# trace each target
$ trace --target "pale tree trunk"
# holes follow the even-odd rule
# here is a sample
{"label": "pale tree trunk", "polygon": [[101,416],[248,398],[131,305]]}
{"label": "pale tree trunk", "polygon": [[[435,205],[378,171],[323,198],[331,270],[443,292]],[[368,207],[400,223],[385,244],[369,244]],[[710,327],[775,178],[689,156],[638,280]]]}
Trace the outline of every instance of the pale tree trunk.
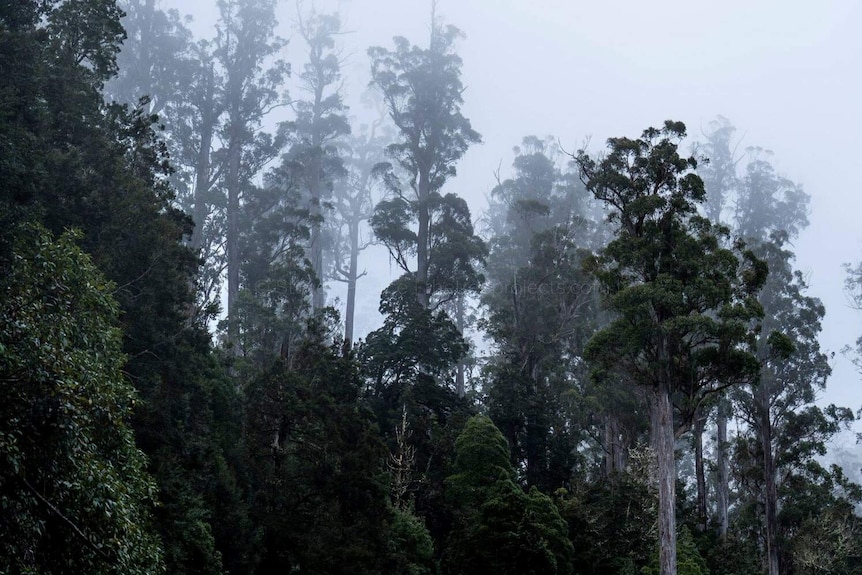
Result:
{"label": "pale tree trunk", "polygon": [[210,185],[211,171],[211,163],[210,158],[215,121],[213,105],[214,73],[211,65],[206,77],[204,102],[201,111],[201,129],[200,144],[196,166],[193,217],[195,227],[192,235],[191,248],[198,253],[203,245],[203,235],[205,223],[209,212],[209,207],[206,201],[205,197]]}
{"label": "pale tree trunk", "polygon": [[423,170],[419,176],[417,195],[418,203],[417,264],[416,280],[417,300],[424,309],[429,309],[428,284],[429,247],[430,217],[428,199],[430,192],[429,175]]}
{"label": "pale tree trunk", "polygon": [[764,374],[756,388],[755,393],[758,415],[758,431],[760,438],[763,455],[764,490],[764,511],[766,546],[766,559],[767,575],[779,575],[778,534],[777,507],[778,503],[775,466],[774,462],[772,440],[772,428],[769,405],[769,378]]}
{"label": "pale tree trunk", "polygon": [[[455,300],[456,306],[456,322],[459,333],[463,336],[465,328],[465,320],[464,299],[464,295],[458,295]],[[459,359],[457,367],[456,380],[456,392],[459,398],[465,397],[465,366],[463,360]]]}
{"label": "pale tree trunk", "polygon": [[312,291],[312,308],[319,311],[325,304],[323,284],[323,250],[321,232],[321,221],[322,215],[320,191],[320,160],[317,156],[319,152],[319,146],[314,146],[314,158],[312,162],[312,174],[309,182],[311,227],[310,234],[310,258],[313,270],[318,283],[314,287]]}
{"label": "pale tree trunk", "polygon": [[[677,575],[675,503],[675,486],[676,478],[674,444],[674,433],[673,412],[670,398],[671,392],[668,374],[662,374],[653,394],[651,409],[651,422],[653,442],[657,463],[658,492],[659,498],[658,522],[660,575]],[[660,361],[665,357],[663,346],[659,353]]]}
{"label": "pale tree trunk", "polygon": [[[238,299],[239,283],[239,265],[240,261],[238,240],[239,236],[239,176],[241,147],[236,141],[232,141],[229,150],[228,170],[226,180],[228,198],[226,246],[227,256],[227,267],[228,295],[227,301],[228,337],[230,343],[237,344],[238,328],[236,321],[236,304]],[[237,345],[235,352],[239,351]]]}
{"label": "pale tree trunk", "polygon": [[310,258],[318,283],[313,289],[312,296],[312,308],[317,311],[324,306],[325,300],[323,285],[324,274],[323,265],[323,249],[321,233],[322,223],[322,186],[321,177],[323,148],[319,125],[321,121],[321,108],[323,84],[318,82],[315,87],[313,110],[312,135],[312,149],[311,172],[309,180],[309,191],[311,204],[310,211],[312,222],[310,238]]}
{"label": "pale tree trunk", "polygon": [[728,444],[727,425],[728,411],[727,400],[722,398],[717,409],[716,420],[717,431],[716,441],[717,474],[716,497],[719,536],[722,540],[726,539],[729,525],[729,476],[727,448]]}
{"label": "pale tree trunk", "polygon": [[525,463],[525,479],[528,487],[541,485],[546,467],[545,444],[545,438],[544,429],[536,423],[539,418],[539,404],[537,397],[541,388],[541,383],[543,376],[538,359],[530,354],[529,387],[526,394],[527,398],[525,410],[523,442]]}
{"label": "pale tree trunk", "polygon": [[[350,349],[353,343],[355,324],[355,317],[357,284],[360,277],[364,276],[365,272],[359,273],[358,268],[359,254],[366,246],[362,245],[360,234],[361,223],[368,218],[364,215],[363,204],[362,194],[349,198],[346,202],[349,211],[342,210],[342,216],[347,224],[348,231],[347,238],[349,254],[347,269],[343,269],[340,265],[336,266],[336,271],[339,280],[347,284],[344,341],[345,349]],[[360,188],[364,190],[368,184],[369,175],[368,175]]]}
{"label": "pale tree trunk", "polygon": [[706,414],[701,414],[696,414],[692,431],[695,450],[695,464],[697,495],[697,511],[698,527],[701,531],[705,531],[707,527],[707,490],[704,467],[703,444],[703,436],[707,419]]}
{"label": "pale tree trunk", "polygon": [[359,242],[359,221],[354,220],[350,222],[349,226],[350,240],[350,257],[347,282],[348,286],[345,316],[345,344],[349,349],[352,345],[354,326],[356,288],[358,276],[358,258],[360,249]]}

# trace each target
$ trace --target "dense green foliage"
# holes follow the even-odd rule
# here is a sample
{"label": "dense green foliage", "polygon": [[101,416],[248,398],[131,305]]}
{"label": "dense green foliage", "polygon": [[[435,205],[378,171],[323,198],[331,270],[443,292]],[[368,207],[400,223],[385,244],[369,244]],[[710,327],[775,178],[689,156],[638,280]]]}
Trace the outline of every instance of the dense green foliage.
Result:
{"label": "dense green foliage", "polygon": [[551,498],[533,487],[526,494],[515,481],[514,469],[509,461],[507,443],[492,421],[484,416],[475,416],[468,421],[456,442],[454,472],[446,481],[447,495],[456,516],[443,559],[442,568],[443,573],[538,573],[561,574],[570,572],[572,545],[567,536],[568,528]]}
{"label": "dense green foliage", "polygon": [[[38,574],[447,574],[578,575],[667,573],[674,553],[677,573],[689,575],[862,573],[861,488],[823,458],[828,440],[855,418],[849,409],[814,403],[831,372],[818,340],[825,311],[794,264],[793,241],[807,224],[808,197],[799,185],[780,176],[758,149],[741,165],[729,121],[718,119],[697,148],[711,163],[680,155],[685,126],[672,121],[637,138],[611,138],[605,157],[567,156],[550,140],[527,136],[515,153],[510,177],[499,177],[480,227],[451,185],[458,163],[480,138],[465,115],[457,30],[432,16],[427,48],[396,37],[393,47],[368,50],[372,87],[382,104],[372,126],[355,126],[342,99],[339,15],[299,11],[297,19],[305,60],[291,80],[272,0],[220,0],[215,37],[197,40],[178,13],[149,0],[7,2],[0,6],[0,505],[0,572]],[[371,233],[388,251],[401,276],[380,293],[377,329],[355,329],[357,285]],[[345,324],[324,297],[331,281],[349,284]],[[487,336],[486,356],[471,359],[470,324]],[[861,267],[849,267],[848,288],[860,303]],[[275,127],[269,112],[289,102],[295,115]],[[728,438],[708,438],[732,414],[738,423]],[[730,505],[718,502],[722,485]]]}
{"label": "dense green foliage", "polygon": [[69,233],[56,240],[41,227],[24,225],[14,231],[11,260],[4,261],[5,276],[0,281],[0,377],[4,400],[0,409],[0,452],[3,456],[0,477],[0,571],[11,573],[153,573],[161,570],[161,551],[151,523],[156,486],[145,471],[145,458],[135,445],[132,431],[126,422],[137,398],[133,388],[122,374],[121,334],[116,325],[118,308],[111,295],[113,288],[74,242],[78,238]]}
{"label": "dense green foliage", "polygon": [[569,483],[578,458],[576,446],[583,438],[583,413],[574,397],[590,394],[583,366],[572,360],[581,356],[585,345],[599,318],[593,280],[583,269],[583,259],[599,233],[596,222],[592,221],[587,193],[572,170],[563,171],[553,157],[550,143],[527,137],[514,163],[515,177],[501,182],[494,190],[496,216],[487,268],[488,286],[482,297],[488,312],[482,324],[497,346],[495,359],[486,369],[488,411],[510,443],[515,464],[523,466],[525,483],[550,492]]}

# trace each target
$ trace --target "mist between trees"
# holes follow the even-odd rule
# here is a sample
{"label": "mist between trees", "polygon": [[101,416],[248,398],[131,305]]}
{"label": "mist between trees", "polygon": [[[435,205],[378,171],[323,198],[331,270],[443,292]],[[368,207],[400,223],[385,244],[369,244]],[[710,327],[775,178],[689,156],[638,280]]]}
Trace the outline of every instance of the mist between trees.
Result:
{"label": "mist between trees", "polygon": [[[457,168],[482,137],[465,114],[459,31],[430,3],[425,37],[384,39],[367,51],[361,120],[350,115],[345,92],[355,79],[343,75],[345,26],[338,13],[268,0],[218,0],[212,34],[196,38],[187,19],[152,0],[11,3],[0,8],[0,266],[0,573],[391,574],[706,575],[862,573],[861,490],[850,467],[826,464],[828,441],[856,421],[853,408],[817,403],[832,370],[820,340],[825,308],[795,265],[794,243],[809,223],[810,197],[800,184],[778,173],[765,150],[747,145],[728,119],[718,116],[694,139],[676,119],[567,154],[552,137],[524,136],[509,168],[489,166],[487,207],[477,216],[458,192]],[[845,268],[847,296],[862,308],[862,263]],[[276,33],[289,11],[301,58],[285,61],[287,42]],[[361,300],[383,282],[377,316],[360,316]],[[858,359],[862,338],[845,352]]]}
{"label": "mist between trees", "polygon": [[[483,292],[493,296],[496,290],[497,295],[554,295],[577,294],[586,296],[598,291],[598,287],[594,284],[569,283],[564,281],[539,282],[528,279],[520,283],[513,282],[512,286],[492,286]],[[307,290],[303,290],[295,284],[286,280],[279,280],[274,282],[259,283],[251,287],[249,291],[256,292],[266,289],[272,289],[284,293],[291,293],[295,295],[307,296]],[[466,290],[463,284],[454,283],[452,284],[442,284],[441,289],[447,292],[461,292]],[[398,285],[393,287],[403,296],[408,294],[413,295],[415,291],[412,286]]]}

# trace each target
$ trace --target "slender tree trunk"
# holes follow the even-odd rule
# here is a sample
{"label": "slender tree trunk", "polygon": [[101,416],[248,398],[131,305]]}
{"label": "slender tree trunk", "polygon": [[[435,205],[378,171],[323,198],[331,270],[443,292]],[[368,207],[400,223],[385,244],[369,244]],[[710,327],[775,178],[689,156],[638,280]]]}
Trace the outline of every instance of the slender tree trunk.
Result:
{"label": "slender tree trunk", "polygon": [[778,575],[779,571],[777,507],[778,503],[775,466],[773,457],[772,434],[772,429],[769,405],[769,382],[767,377],[762,377],[757,387],[755,394],[758,405],[758,430],[760,437],[763,456],[765,522],[766,542],[766,563],[768,575]]}
{"label": "slender tree trunk", "polygon": [[623,471],[625,466],[625,456],[619,424],[619,418],[614,414],[607,414],[604,418],[604,424],[605,446],[606,453],[605,460],[605,472],[608,477]]}
{"label": "slender tree trunk", "polygon": [[[775,473],[773,458],[771,450],[764,453],[764,472],[768,478],[765,485],[765,504],[767,551],[767,559],[768,575],[779,575],[779,558],[777,540],[777,533],[778,529],[777,520],[777,491],[774,477]],[[768,438],[764,437],[764,442]]]}
{"label": "slender tree trunk", "polygon": [[429,306],[428,287],[429,244],[430,222],[430,216],[428,202],[428,197],[430,193],[429,175],[424,171],[419,174],[418,193],[418,208],[417,261],[416,283],[417,297],[419,304],[427,310]]}
{"label": "slender tree trunk", "polygon": [[165,94],[161,94],[152,84],[145,81],[152,79],[156,65],[156,57],[152,49],[154,42],[154,20],[156,8],[154,0],[146,0],[138,12],[139,22],[138,31],[140,35],[138,43],[144,49],[134,55],[133,60],[129,63],[134,70],[133,77],[142,79],[146,84],[142,86],[144,94],[148,95],[150,99],[147,110],[149,114],[160,115],[165,105]]}
{"label": "slender tree trunk", "polygon": [[698,527],[701,531],[705,531],[707,527],[707,491],[704,466],[703,443],[703,436],[707,419],[706,414],[697,414],[695,418],[693,429],[692,431],[695,450],[695,466],[697,490],[697,503]]}
{"label": "slender tree trunk", "polygon": [[311,176],[308,182],[308,191],[311,198],[311,266],[318,281],[311,293],[311,307],[316,310],[321,309],[326,302],[323,287],[323,240],[320,233],[323,222],[323,214],[321,193],[322,191],[323,147],[320,134],[320,102],[323,95],[321,91],[322,87],[318,85],[314,95],[314,113],[312,141]]}
{"label": "slender tree trunk", "polygon": [[308,181],[311,204],[311,217],[310,258],[318,283],[312,290],[312,308],[317,311],[325,306],[323,253],[322,234],[321,235],[323,213],[322,204],[325,177],[323,173],[324,165],[323,159],[325,131],[321,125],[324,121],[323,112],[324,89],[328,84],[322,58],[323,45],[306,35],[306,40],[309,44],[310,51],[309,55],[314,79],[310,81],[314,91],[312,111],[311,136],[312,152],[310,177]]}
{"label": "slender tree trunk", "polygon": [[[464,295],[458,295],[455,300],[456,304],[456,322],[459,333],[463,336],[465,328],[465,320],[464,299]],[[465,367],[463,359],[459,359],[457,367],[456,380],[456,392],[458,396],[462,398],[465,397]]]}
{"label": "slender tree trunk", "polygon": [[204,227],[209,210],[205,197],[210,185],[211,169],[210,157],[214,127],[213,93],[214,75],[211,65],[206,77],[204,107],[200,110],[202,118],[200,144],[196,166],[193,218],[195,226],[192,236],[191,247],[197,253],[203,245],[203,237]]}
{"label": "slender tree trunk", "polygon": [[541,386],[540,380],[543,379],[539,366],[539,361],[531,357],[525,411],[524,432],[524,455],[526,462],[526,483],[528,487],[535,486],[543,490],[545,477],[546,461],[545,451],[546,441],[545,428],[539,423],[542,416],[542,404],[539,397]]}
{"label": "slender tree trunk", "polygon": [[323,283],[324,274],[323,267],[323,250],[321,233],[322,223],[321,184],[321,156],[322,150],[315,133],[312,151],[313,156],[309,184],[311,225],[310,236],[310,258],[313,270],[318,284],[312,289],[312,308],[317,311],[324,306],[325,302]]}
{"label": "slender tree trunk", "polygon": [[[651,422],[653,441],[657,462],[658,492],[659,498],[658,521],[660,575],[677,575],[675,503],[675,484],[676,480],[674,442],[674,430],[670,383],[667,374],[662,374],[653,394],[651,409]],[[666,356],[663,346],[660,346],[660,362]]]}
{"label": "slender tree trunk", "polygon": [[717,476],[716,497],[719,535],[722,540],[726,539],[729,525],[729,517],[728,513],[729,503],[729,476],[727,448],[728,444],[727,427],[727,410],[726,399],[722,398],[717,410],[716,420],[717,430],[716,440],[717,448]]}
{"label": "slender tree trunk", "polygon": [[348,284],[345,317],[345,344],[349,349],[352,345],[354,326],[356,288],[358,273],[358,258],[360,249],[359,244],[359,221],[355,220],[350,222],[349,226],[350,240],[350,259],[348,273]]}
{"label": "slender tree trunk", "polygon": [[311,235],[312,248],[311,255],[312,266],[318,283],[314,286],[312,296],[312,309],[317,310],[322,309],[325,304],[325,295],[323,281],[323,257],[321,243],[321,225],[316,223],[312,226]]}
{"label": "slender tree trunk", "polygon": [[[227,256],[228,296],[227,301],[228,333],[228,339],[230,343],[237,344],[238,328],[236,321],[236,306],[239,288],[239,265],[240,261],[238,241],[239,233],[239,176],[241,147],[234,139],[231,143],[229,150],[229,160],[226,184],[228,195],[227,224],[226,246]],[[238,348],[234,351],[238,353]]]}

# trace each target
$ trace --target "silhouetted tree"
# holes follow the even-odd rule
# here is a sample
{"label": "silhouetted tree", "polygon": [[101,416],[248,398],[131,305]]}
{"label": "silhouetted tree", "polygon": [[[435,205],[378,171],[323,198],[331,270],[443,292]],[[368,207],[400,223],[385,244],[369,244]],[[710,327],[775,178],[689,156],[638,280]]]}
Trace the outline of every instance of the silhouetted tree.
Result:
{"label": "silhouetted tree", "polygon": [[[483,254],[480,240],[474,237],[467,204],[452,194],[442,196],[441,191],[446,181],[456,174],[455,166],[471,144],[479,142],[480,137],[460,111],[464,90],[460,78],[461,58],[453,51],[453,43],[460,33],[453,25],[444,27],[432,16],[430,45],[426,50],[412,45],[404,38],[395,38],[395,51],[377,47],[370,49],[373,83],[381,90],[391,118],[399,133],[399,141],[388,146],[387,153],[405,172],[407,181],[402,183],[391,170],[386,175],[392,197],[378,204],[372,223],[377,236],[388,248],[399,267],[414,278],[416,297],[421,307],[428,309],[435,295],[477,289],[480,278],[473,268]],[[412,254],[416,257],[415,270],[408,259]]]}
{"label": "silhouetted tree", "polygon": [[352,346],[354,334],[357,282],[366,273],[359,271],[359,254],[371,244],[371,238],[363,236],[363,231],[372,215],[375,201],[381,194],[382,180],[374,175],[374,167],[382,161],[387,138],[379,133],[381,121],[375,123],[346,142],[345,163],[346,176],[335,184],[333,199],[334,212],[329,219],[327,227],[331,237],[331,249],[332,257],[330,278],[347,284],[346,305],[344,317],[345,327],[344,339],[347,346]]}
{"label": "silhouetted tree", "polygon": [[227,304],[228,340],[235,341],[238,327],[234,316],[240,288],[240,226],[242,197],[249,189],[252,179],[269,160],[276,156],[281,147],[280,135],[273,136],[261,130],[263,119],[273,107],[283,103],[282,82],[290,70],[282,60],[270,61],[284,45],[273,33],[276,25],[274,0],[219,0],[218,4],[220,16],[213,55],[224,75],[224,108],[226,117],[222,129],[222,138],[226,144],[226,153],[223,184],[227,200],[225,215],[226,227],[225,244],[227,279]]}
{"label": "silhouetted tree", "polygon": [[322,235],[323,221],[330,216],[324,213],[324,204],[330,200],[335,182],[344,178],[346,174],[339,144],[340,139],[349,134],[350,130],[341,93],[341,77],[339,55],[335,48],[335,38],[341,31],[341,23],[337,14],[324,15],[313,12],[307,16],[299,14],[299,31],[308,48],[308,61],[299,75],[306,98],[293,103],[297,113],[290,149],[283,157],[282,171],[290,172],[290,177],[303,195],[309,212],[310,233],[308,254],[316,280],[312,293],[312,307],[316,310],[324,306],[324,239]]}

